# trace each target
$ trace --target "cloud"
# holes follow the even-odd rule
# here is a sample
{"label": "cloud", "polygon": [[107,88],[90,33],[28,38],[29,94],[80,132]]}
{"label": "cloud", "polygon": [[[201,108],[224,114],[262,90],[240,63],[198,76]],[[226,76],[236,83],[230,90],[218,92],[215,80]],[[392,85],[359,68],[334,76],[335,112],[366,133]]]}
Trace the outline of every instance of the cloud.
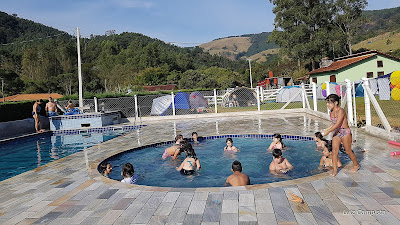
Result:
{"label": "cloud", "polygon": [[114,3],[121,7],[126,8],[151,8],[155,5],[153,4],[155,3],[144,0],[113,0]]}

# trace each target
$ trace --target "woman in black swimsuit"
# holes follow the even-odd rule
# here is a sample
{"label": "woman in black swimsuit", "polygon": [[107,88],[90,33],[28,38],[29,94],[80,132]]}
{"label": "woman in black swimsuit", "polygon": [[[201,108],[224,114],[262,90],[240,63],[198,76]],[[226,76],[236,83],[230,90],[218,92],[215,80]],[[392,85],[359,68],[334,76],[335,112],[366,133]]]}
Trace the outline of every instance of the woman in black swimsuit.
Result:
{"label": "woman in black swimsuit", "polygon": [[201,168],[200,161],[197,157],[193,148],[192,149],[192,145],[189,143],[184,141],[184,142],[180,143],[182,144],[181,151],[185,152],[186,153],[186,157],[184,161],[181,163],[180,167],[175,168],[183,175],[193,175],[195,171],[195,167],[198,171]]}

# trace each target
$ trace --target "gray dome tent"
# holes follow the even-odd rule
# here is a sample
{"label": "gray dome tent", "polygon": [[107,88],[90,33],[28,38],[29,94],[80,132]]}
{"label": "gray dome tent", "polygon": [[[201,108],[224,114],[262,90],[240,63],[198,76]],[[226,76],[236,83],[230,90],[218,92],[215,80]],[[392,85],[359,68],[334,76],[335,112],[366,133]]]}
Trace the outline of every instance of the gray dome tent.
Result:
{"label": "gray dome tent", "polygon": [[241,107],[245,107],[258,104],[257,103],[257,95],[255,91],[249,88],[243,87],[238,87],[229,92],[228,92],[223,96],[222,103],[222,107],[231,107],[232,105],[233,99],[233,95],[236,95],[237,97],[238,106]]}

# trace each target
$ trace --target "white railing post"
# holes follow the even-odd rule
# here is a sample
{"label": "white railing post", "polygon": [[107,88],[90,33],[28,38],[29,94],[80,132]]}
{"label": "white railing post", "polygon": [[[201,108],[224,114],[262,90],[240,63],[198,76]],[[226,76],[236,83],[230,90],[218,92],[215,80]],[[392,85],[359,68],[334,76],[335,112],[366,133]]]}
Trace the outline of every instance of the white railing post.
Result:
{"label": "white railing post", "polygon": [[314,111],[315,111],[319,110],[317,108],[317,92],[316,83],[312,82],[312,86],[313,100],[313,105]]}
{"label": "white railing post", "polygon": [[95,111],[97,114],[98,110],[98,106],[97,97],[94,97],[94,105]]}
{"label": "white railing post", "polygon": [[[330,86],[328,81],[325,81],[326,87],[326,96],[329,96],[330,94]],[[327,113],[329,116],[330,112],[330,111],[328,107],[327,108]]]}
{"label": "white railing post", "polygon": [[352,92],[353,102],[354,118],[354,125],[357,126],[357,115],[356,110],[357,112],[356,107],[356,101],[355,96],[356,98],[355,89],[355,82],[352,82]]}
{"label": "white railing post", "polygon": [[174,117],[176,114],[175,109],[174,98],[174,94],[175,93],[171,92],[172,103],[173,115]]}
{"label": "white railing post", "polygon": [[214,91],[214,99],[215,109],[215,113],[217,113],[217,93],[215,88]]}
{"label": "white railing post", "polygon": [[[347,111],[348,121],[351,123],[349,124],[354,126],[353,112],[352,103],[352,90],[351,81],[347,79],[345,79],[346,85],[346,95],[347,105],[348,113]],[[342,95],[342,92],[339,93]]]}
{"label": "white railing post", "polygon": [[264,91],[262,86],[260,86],[261,102],[265,101],[264,100]]}
{"label": "white railing post", "polygon": [[371,113],[370,104],[370,100],[366,91],[364,87],[368,87],[369,85],[368,79],[364,77],[362,78],[363,82],[364,93],[365,111],[366,125],[371,126],[372,122],[371,121]]}
{"label": "white railing post", "polygon": [[137,95],[134,95],[135,107],[135,117],[137,121],[138,118],[138,106]]}
{"label": "white railing post", "polygon": [[260,111],[260,87],[257,86],[257,90],[256,88],[257,92],[257,101],[258,111]]}
{"label": "white railing post", "polygon": [[302,95],[301,94],[302,98],[303,109],[306,108],[305,95],[305,90],[304,92],[305,88],[304,83],[301,83]]}

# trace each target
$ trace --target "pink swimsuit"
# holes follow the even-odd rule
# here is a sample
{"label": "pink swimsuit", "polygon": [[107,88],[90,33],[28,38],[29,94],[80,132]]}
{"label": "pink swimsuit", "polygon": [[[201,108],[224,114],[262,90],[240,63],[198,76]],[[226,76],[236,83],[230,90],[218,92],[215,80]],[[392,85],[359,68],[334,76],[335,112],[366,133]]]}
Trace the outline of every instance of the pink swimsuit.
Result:
{"label": "pink swimsuit", "polygon": [[[345,136],[351,134],[351,132],[350,128],[343,128],[343,123],[344,119],[342,122],[342,123],[339,128],[336,128],[333,132],[333,136],[337,136],[341,139]],[[331,116],[332,112],[331,111],[330,118],[332,122],[332,124],[336,124],[337,122],[337,117],[333,117]]]}

